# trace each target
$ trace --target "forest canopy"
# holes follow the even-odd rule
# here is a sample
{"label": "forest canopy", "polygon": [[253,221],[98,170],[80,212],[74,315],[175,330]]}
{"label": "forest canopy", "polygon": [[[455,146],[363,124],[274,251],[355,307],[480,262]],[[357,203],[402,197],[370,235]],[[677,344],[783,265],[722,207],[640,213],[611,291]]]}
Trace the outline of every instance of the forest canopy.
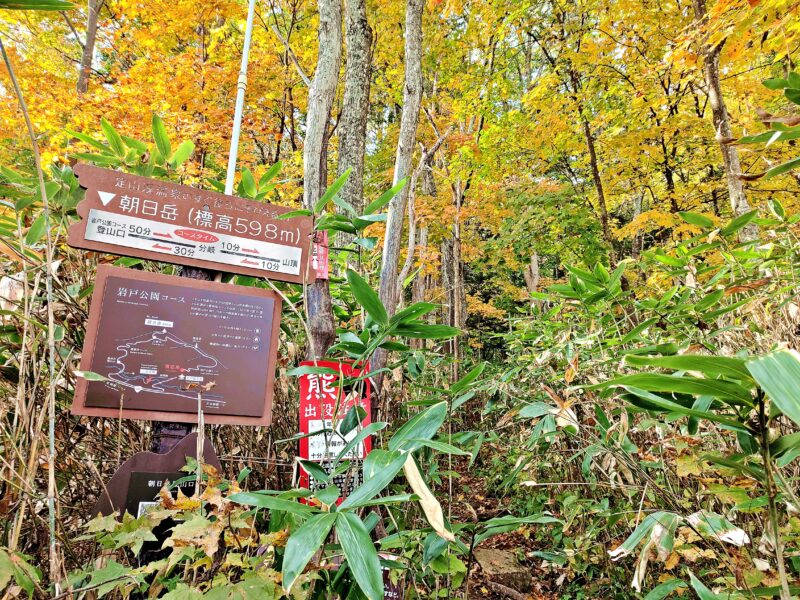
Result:
{"label": "forest canopy", "polygon": [[[789,0],[300,0],[169,2],[162,0],[0,0],[0,253],[0,588],[7,598],[601,598],[791,598],[800,594],[800,470],[800,292],[797,284],[800,223],[800,14]],[[163,255],[76,242],[75,232],[117,196],[131,228],[147,225],[146,199],[105,190],[91,178],[116,177],[119,189],[140,190],[145,178],[177,207],[196,191],[201,215]],[[203,305],[208,322],[186,339],[153,306],[129,301],[114,324],[97,309],[124,272],[141,281],[219,294]],[[178,447],[180,465],[165,467],[145,512],[115,506],[113,481]],[[270,337],[261,345],[262,324],[249,325],[247,347],[212,323],[230,305],[241,320],[259,314]],[[157,400],[150,418],[135,411],[142,388],[192,404],[181,423]],[[265,412],[227,419],[225,393],[258,405],[265,385]],[[217,244],[240,262],[193,263],[194,243]],[[106,414],[92,413],[92,391],[105,386],[121,396]],[[337,400],[329,415],[302,402],[322,384]],[[113,373],[88,370],[95,346],[105,348]],[[268,268],[243,252],[280,248],[281,258]],[[122,331],[140,317],[151,327],[144,342]],[[240,207],[247,220],[221,216],[217,206]],[[260,241],[251,248],[235,245],[238,233]],[[216,359],[202,342],[216,335]],[[163,224],[178,214],[158,206]],[[242,358],[217,360],[235,346]]]}

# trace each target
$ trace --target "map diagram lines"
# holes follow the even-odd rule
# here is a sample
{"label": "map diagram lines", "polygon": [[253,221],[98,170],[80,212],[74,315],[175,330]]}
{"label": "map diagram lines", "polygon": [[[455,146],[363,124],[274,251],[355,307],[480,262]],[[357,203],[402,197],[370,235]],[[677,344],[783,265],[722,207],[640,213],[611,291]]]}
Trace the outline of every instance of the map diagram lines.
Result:
{"label": "map diagram lines", "polygon": [[[165,329],[162,329],[131,338],[118,340],[117,350],[121,354],[108,358],[109,369],[107,379],[138,392],[171,395],[194,400],[198,397],[197,386],[201,386],[215,380],[222,369],[227,369],[218,359],[201,349],[198,343],[188,343]],[[222,396],[209,391],[203,393],[203,400],[222,401]]]}

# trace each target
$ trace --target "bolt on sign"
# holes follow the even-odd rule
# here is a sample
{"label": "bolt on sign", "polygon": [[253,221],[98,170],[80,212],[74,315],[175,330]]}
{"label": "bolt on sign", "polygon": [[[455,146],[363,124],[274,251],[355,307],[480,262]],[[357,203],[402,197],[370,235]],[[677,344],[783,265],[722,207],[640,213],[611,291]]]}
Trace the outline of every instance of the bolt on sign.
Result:
{"label": "bolt on sign", "polygon": [[67,243],[74,247],[214,270],[298,283],[315,280],[315,271],[308,265],[313,241],[313,222],[311,217],[300,216],[282,220],[278,217],[292,209],[78,163],[74,170],[87,193],[76,209],[82,220],[70,226]]}
{"label": "bolt on sign", "polygon": [[[367,426],[371,421],[370,394],[370,382],[366,379],[354,386],[345,383],[343,378],[359,377],[364,372],[349,364],[330,361],[304,361],[299,366],[331,368],[339,373],[306,374],[300,377],[299,425],[301,434],[312,434],[319,431],[316,435],[307,435],[299,440],[299,457],[319,464],[326,472],[331,473],[334,461],[347,443],[355,438],[360,428],[356,428],[344,435],[340,433],[342,420],[352,407],[359,406],[367,413],[360,426]],[[358,468],[357,473],[347,472],[335,475],[332,480],[341,490],[343,498],[362,483],[363,472]],[[368,436],[347,453],[343,460],[363,459],[371,450],[372,439]],[[316,489],[316,481],[300,466],[299,471],[299,485],[312,490]]]}
{"label": "bolt on sign", "polygon": [[102,265],[98,267],[80,369],[101,375],[105,380],[78,379],[72,414],[94,416],[196,423],[199,406],[203,409],[205,423],[213,424],[269,425],[270,421],[282,299],[275,293],[264,289],[224,284]]}

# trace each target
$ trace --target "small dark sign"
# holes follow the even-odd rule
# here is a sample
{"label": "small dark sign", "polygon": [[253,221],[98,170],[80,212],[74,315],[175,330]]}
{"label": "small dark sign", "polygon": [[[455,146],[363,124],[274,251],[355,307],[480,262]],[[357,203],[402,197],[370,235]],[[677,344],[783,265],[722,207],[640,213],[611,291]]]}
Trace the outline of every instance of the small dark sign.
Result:
{"label": "small dark sign", "polygon": [[202,409],[206,423],[265,425],[270,423],[281,306],[280,296],[268,290],[191,279],[102,265],[98,268],[80,369],[104,376],[106,381],[78,380],[72,412],[81,415],[197,423],[198,404]]}
{"label": "small dark sign", "polygon": [[81,185],[87,190],[85,199],[76,207],[81,220],[69,228],[68,243],[75,247],[226,272],[255,276],[296,283],[315,280],[315,270],[308,265],[313,241],[313,220],[309,217],[301,216],[283,220],[278,218],[292,209],[78,163],[74,169]]}
{"label": "small dark sign", "polygon": [[[121,514],[126,511],[137,518],[149,509],[157,504],[160,490],[166,481],[175,482],[190,474],[179,470],[186,465],[187,457],[196,458],[198,433],[192,433],[183,439],[168,454],[159,454],[148,452],[141,452],[136,454],[122,464],[105,487],[104,492],[93,510],[93,515],[100,514],[106,516],[114,513]],[[221,471],[221,465],[209,440],[205,438],[203,446],[203,461]],[[187,495],[193,495],[196,483],[194,480],[181,486],[182,492]],[[172,495],[177,496],[177,488]]]}

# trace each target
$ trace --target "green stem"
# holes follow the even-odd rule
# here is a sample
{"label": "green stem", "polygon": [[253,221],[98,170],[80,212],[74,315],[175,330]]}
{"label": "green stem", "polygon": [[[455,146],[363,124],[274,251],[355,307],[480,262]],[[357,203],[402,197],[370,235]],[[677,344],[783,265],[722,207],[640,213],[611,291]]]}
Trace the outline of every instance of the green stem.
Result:
{"label": "green stem", "polygon": [[60,593],[60,586],[57,582],[60,569],[57,548],[55,508],[56,485],[55,478],[55,464],[56,460],[55,443],[55,340],[54,335],[55,329],[53,301],[53,246],[50,228],[50,211],[45,186],[40,152],[32,122],[17,79],[11,63],[0,38],[0,50],[11,80],[26,126],[32,148],[42,204],[42,212],[45,223],[46,238],[45,257],[45,271],[48,330],[48,363],[49,379],[47,388],[49,453],[48,462],[48,493],[47,497],[50,562],[50,574],[53,581],[56,596]]}
{"label": "green stem", "polygon": [[776,492],[773,474],[773,465],[770,451],[768,421],[765,408],[765,401],[763,392],[759,392],[758,400],[761,441],[761,451],[764,465],[766,484],[766,490],[768,499],[769,519],[771,524],[775,547],[775,552],[779,577],[781,585],[781,600],[791,600],[791,595],[784,563],[782,542],[780,533],[776,497]]}

